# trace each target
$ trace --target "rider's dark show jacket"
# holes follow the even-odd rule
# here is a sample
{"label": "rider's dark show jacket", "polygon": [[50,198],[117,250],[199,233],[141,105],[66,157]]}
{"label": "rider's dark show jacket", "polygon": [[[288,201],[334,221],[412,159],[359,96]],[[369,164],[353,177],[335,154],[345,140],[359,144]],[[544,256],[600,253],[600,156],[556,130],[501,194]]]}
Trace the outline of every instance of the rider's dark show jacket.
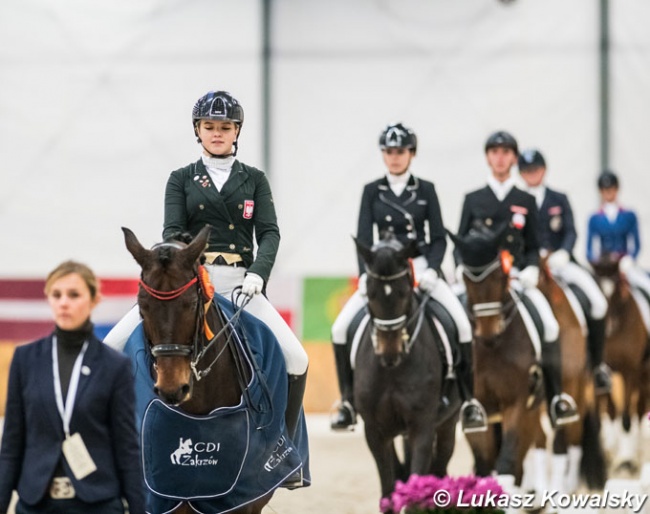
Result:
{"label": "rider's dark show jacket", "polygon": [[144,513],[144,484],[135,418],[135,397],[134,382],[129,359],[92,336],[84,356],[70,424],[70,434],[79,433],[97,469],[81,480],[77,480],[62,455],[62,444],[65,438],[62,421],[55,398],[52,349],[53,340],[51,335],[33,343],[16,347],[10,370],[4,431],[0,456],[0,512],[7,512],[12,490],[16,489],[21,500],[29,505],[35,505],[46,495],[58,463],[62,460],[67,475],[71,480],[77,497],[88,504],[124,497],[128,502],[132,513]]}
{"label": "rider's dark show jacket", "polygon": [[[188,232],[194,237],[207,224],[212,225],[207,251],[239,254],[248,270],[268,281],[279,248],[280,234],[271,189],[265,174],[260,170],[235,160],[229,177],[219,192],[215,187],[203,162],[200,160],[185,167],[172,172],[167,183],[165,195],[165,213],[163,237],[168,237],[179,232]],[[257,253],[254,258],[254,236],[258,245]]]}
{"label": "rider's dark show jacket", "polygon": [[[412,240],[416,241],[419,255],[423,255],[427,260],[429,267],[440,271],[447,244],[438,197],[433,183],[411,176],[401,196],[396,196],[391,189],[385,176],[368,184],[364,188],[361,202],[357,234],[357,239],[370,247],[375,241],[373,236],[375,227],[380,238],[385,231],[392,231],[398,239],[405,244]],[[365,266],[363,261],[359,259],[360,273],[365,273]]]}
{"label": "rider's dark show jacket", "polygon": [[571,254],[575,245],[577,237],[572,210],[567,195],[551,189],[546,188],[544,198],[541,206],[538,211],[538,234],[541,248],[551,251],[555,251],[562,248]]}
{"label": "rider's dark show jacket", "polygon": [[[497,229],[507,223],[506,233],[501,247],[510,251],[514,258],[514,265],[520,269],[532,265],[539,266],[539,252],[537,208],[534,197],[518,188],[513,186],[505,198],[500,202],[490,187],[486,186],[467,194],[464,201],[458,232],[458,236],[463,237],[477,224],[482,224],[488,228]],[[463,263],[459,252],[455,250],[454,254],[457,264]]]}

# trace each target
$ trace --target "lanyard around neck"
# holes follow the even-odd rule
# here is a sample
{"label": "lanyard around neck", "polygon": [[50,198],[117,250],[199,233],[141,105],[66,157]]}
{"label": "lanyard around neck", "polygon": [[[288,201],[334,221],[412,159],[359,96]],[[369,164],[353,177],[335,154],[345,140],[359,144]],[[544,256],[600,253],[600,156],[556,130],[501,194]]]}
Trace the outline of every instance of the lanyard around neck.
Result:
{"label": "lanyard around neck", "polygon": [[88,346],[89,342],[85,341],[81,350],[75,361],[72,371],[66,399],[65,406],[63,404],[63,400],[59,370],[57,347],[57,338],[53,335],[52,353],[54,384],[54,389],[57,407],[63,423],[63,426],[66,437],[70,436],[69,429],[81,372],[81,368],[84,355]]}

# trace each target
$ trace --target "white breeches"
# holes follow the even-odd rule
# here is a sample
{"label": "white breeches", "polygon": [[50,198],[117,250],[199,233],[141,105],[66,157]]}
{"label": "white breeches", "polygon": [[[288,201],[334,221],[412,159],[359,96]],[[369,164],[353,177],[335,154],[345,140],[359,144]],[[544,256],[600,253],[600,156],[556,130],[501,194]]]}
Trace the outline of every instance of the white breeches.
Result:
{"label": "white breeches", "polygon": [[[439,279],[430,293],[430,296],[439,302],[448,312],[454,321],[458,331],[460,343],[468,343],[472,341],[472,331],[470,322],[462,305],[449,286],[444,280]],[[361,295],[358,291],[356,291],[349,299],[337,317],[332,327],[332,342],[335,344],[345,344],[346,342],[348,329],[354,317],[363,306],[367,303],[367,299]],[[416,281],[420,275],[427,267],[427,262],[425,258],[421,256],[416,258],[413,262]]]}
{"label": "white breeches", "polygon": [[608,306],[607,300],[593,276],[585,269],[573,262],[570,262],[553,273],[565,282],[576,286],[585,293],[590,303],[590,311],[589,316],[593,319],[597,320],[605,318]]}
{"label": "white breeches", "polygon": [[[247,304],[245,310],[265,323],[276,337],[281,348],[286,363],[287,373],[295,375],[302,375],[307,371],[308,357],[299,340],[277,311],[264,295],[258,294]],[[234,267],[218,265],[205,265],[216,292],[229,299],[234,288],[242,284],[246,270],[242,267]],[[139,310],[137,304],[118,323],[107,335],[103,342],[122,352],[128,338],[140,321]]]}
{"label": "white breeches", "polygon": [[544,332],[544,342],[549,343],[555,342],[559,337],[559,325],[548,302],[542,293],[536,288],[531,288],[523,289],[517,279],[511,279],[511,287],[531,300],[538,312],[542,321]]}

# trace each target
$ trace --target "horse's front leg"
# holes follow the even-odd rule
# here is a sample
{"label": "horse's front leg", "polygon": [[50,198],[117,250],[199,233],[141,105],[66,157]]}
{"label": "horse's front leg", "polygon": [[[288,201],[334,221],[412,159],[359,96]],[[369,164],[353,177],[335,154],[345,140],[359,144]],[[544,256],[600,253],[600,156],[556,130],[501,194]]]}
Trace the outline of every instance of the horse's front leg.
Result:
{"label": "horse's front leg", "polygon": [[420,416],[417,423],[409,428],[410,458],[406,460],[410,462],[409,474],[427,475],[430,471],[433,460],[433,451],[436,434],[433,420],[427,420],[423,424]]}
{"label": "horse's front leg", "polygon": [[365,422],[365,437],[376,464],[380,478],[381,492],[383,498],[388,498],[393,491],[396,479],[395,459],[393,457],[394,452],[393,439],[383,436],[378,428],[376,428],[376,420]]}
{"label": "horse's front leg", "polygon": [[523,460],[526,452],[530,446],[534,435],[533,427],[528,424],[522,427],[522,422],[526,420],[526,415],[524,402],[522,401],[512,406],[505,408],[502,415],[502,442],[496,462],[495,467],[497,474],[512,475],[515,477],[515,483],[520,486],[523,473]]}

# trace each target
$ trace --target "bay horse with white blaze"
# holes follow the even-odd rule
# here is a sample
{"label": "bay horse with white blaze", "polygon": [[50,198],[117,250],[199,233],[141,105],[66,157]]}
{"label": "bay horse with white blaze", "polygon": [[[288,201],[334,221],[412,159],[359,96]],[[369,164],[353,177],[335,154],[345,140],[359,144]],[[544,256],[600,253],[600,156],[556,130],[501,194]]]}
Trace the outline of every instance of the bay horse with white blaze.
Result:
{"label": "bay horse with white blaze", "polygon": [[[414,278],[409,259],[415,252],[414,244],[406,247],[389,234],[370,249],[356,239],[357,250],[366,264],[368,310],[370,319],[361,337],[357,352],[354,386],[355,404],[364,422],[366,440],[379,471],[382,497],[386,498],[392,493],[397,479],[406,480],[410,474],[444,476],[455,445],[455,428],[458,418],[460,399],[456,385],[449,388],[448,404],[443,407],[441,401],[446,372],[436,340],[438,336],[425,316],[426,295],[420,301],[414,290]],[[398,459],[394,441],[397,436],[404,436],[405,459],[403,463]]]}
{"label": "bay horse with white blaze", "polygon": [[540,419],[541,386],[542,382],[538,361],[539,350],[534,347],[519,308],[520,300],[509,287],[509,268],[511,261],[500,250],[500,240],[504,230],[493,233],[488,230],[481,232],[474,229],[462,239],[453,234],[449,234],[463,259],[464,267],[463,276],[467,292],[467,305],[473,326],[474,395],[484,406],[488,415],[489,426],[487,431],[466,434],[475,458],[475,472],[484,477],[495,471],[500,475],[513,475],[516,485],[520,485],[523,474],[523,461],[529,449],[543,434]]}
{"label": "bay horse with white blaze", "polygon": [[[174,241],[157,244],[150,250],[144,248],[130,229],[123,228],[127,248],[142,269],[138,299],[145,334],[153,361],[154,391],[165,403],[177,407],[189,415],[200,416],[209,414],[219,408],[237,406],[242,400],[243,388],[249,383],[251,373],[239,348],[235,345],[225,318],[209,293],[210,284],[199,260],[206,246],[210,230],[207,226],[188,244]],[[232,511],[241,514],[260,514],[264,506],[269,502],[273,492]],[[197,512],[185,501],[179,501],[173,512],[180,514]]]}

